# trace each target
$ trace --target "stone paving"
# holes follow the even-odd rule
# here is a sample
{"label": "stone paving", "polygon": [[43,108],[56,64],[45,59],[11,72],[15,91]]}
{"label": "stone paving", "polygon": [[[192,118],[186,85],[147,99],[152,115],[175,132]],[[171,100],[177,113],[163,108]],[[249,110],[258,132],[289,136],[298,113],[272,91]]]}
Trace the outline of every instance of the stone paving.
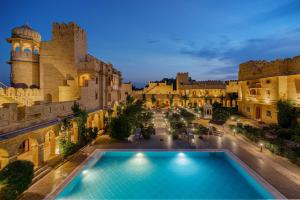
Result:
{"label": "stone paving", "polygon": [[265,150],[261,153],[259,148],[244,139],[240,136],[233,136],[229,131],[228,127],[224,126],[223,130],[225,133],[223,137],[213,136],[207,136],[203,139],[195,138],[194,143],[190,143],[184,140],[174,140],[167,134],[167,129],[168,125],[164,123],[162,113],[156,113],[154,121],[156,129],[156,135],[152,136],[150,140],[141,140],[134,142],[121,142],[110,139],[106,134],[98,138],[94,145],[85,149],[74,155],[72,159],[52,171],[39,181],[30,187],[24,194],[21,199],[34,200],[38,200],[44,198],[60,184],[70,172],[76,168],[95,148],[104,149],[196,149],[227,149],[231,151],[284,195],[288,198],[293,199],[300,199],[300,168],[291,163],[284,158],[272,154]]}

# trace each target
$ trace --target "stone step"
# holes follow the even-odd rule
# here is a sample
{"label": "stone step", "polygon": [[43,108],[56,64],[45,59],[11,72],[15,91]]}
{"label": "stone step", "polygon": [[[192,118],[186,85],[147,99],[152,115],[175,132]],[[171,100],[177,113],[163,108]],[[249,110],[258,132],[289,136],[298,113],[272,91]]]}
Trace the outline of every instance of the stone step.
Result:
{"label": "stone step", "polygon": [[43,177],[50,171],[52,170],[52,168],[46,165],[47,166],[44,166],[35,171],[33,181],[32,179],[32,184],[39,180]]}

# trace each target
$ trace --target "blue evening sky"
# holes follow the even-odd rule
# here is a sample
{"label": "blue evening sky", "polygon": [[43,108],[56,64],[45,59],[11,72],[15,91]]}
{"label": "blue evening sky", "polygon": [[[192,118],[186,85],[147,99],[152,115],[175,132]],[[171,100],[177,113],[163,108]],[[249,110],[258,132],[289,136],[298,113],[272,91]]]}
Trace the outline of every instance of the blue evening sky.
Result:
{"label": "blue evening sky", "polygon": [[66,22],[73,21],[77,23],[87,31],[89,53],[103,60],[112,62],[123,74],[125,81],[131,81],[140,86],[150,80],[159,80],[165,77],[175,77],[176,72],[190,72],[193,79],[201,80],[214,79],[236,79],[239,63],[253,59],[264,59],[268,60],[278,58],[292,57],[300,54],[300,0],[185,0],[74,0],[70,1],[60,0],[42,1],[24,0],[2,0],[0,8],[0,81],[9,83],[9,65],[5,64],[9,57],[10,45],[4,40],[10,36],[10,32],[13,27],[28,24],[41,33],[43,40],[49,40],[51,36],[52,22]]}

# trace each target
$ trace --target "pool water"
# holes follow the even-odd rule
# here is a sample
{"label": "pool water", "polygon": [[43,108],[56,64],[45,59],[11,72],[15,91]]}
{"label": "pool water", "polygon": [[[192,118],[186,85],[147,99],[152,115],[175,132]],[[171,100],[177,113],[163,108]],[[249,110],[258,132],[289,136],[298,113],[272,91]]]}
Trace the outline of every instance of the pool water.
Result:
{"label": "pool water", "polygon": [[267,199],[274,198],[271,194],[252,177],[235,161],[226,152],[105,152],[92,168],[84,170],[72,180],[72,182],[58,195],[57,199],[126,199]]}

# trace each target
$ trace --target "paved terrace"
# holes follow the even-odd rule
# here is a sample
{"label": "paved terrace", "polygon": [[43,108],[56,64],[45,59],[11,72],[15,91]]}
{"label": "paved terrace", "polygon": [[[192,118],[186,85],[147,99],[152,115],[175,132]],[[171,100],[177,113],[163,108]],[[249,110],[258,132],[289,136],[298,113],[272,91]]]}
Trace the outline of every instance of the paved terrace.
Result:
{"label": "paved terrace", "polygon": [[49,172],[50,173],[33,185],[25,192],[21,199],[31,200],[35,199],[39,200],[44,198],[58,186],[66,177],[73,170],[95,149],[176,149],[227,149],[234,153],[237,156],[284,195],[288,198],[293,199],[300,199],[300,168],[291,163],[286,159],[272,154],[265,150],[261,153],[259,148],[246,140],[240,136],[233,136],[227,126],[222,129],[225,133],[223,137],[213,136],[206,136],[203,141],[196,137],[193,145],[183,140],[173,140],[167,133],[162,114],[157,113],[155,116],[154,122],[156,126],[156,135],[149,140],[140,140],[140,142],[133,143],[129,142],[121,142],[110,139],[108,136],[103,136],[99,137],[95,144],[79,152],[71,159],[59,167]]}

